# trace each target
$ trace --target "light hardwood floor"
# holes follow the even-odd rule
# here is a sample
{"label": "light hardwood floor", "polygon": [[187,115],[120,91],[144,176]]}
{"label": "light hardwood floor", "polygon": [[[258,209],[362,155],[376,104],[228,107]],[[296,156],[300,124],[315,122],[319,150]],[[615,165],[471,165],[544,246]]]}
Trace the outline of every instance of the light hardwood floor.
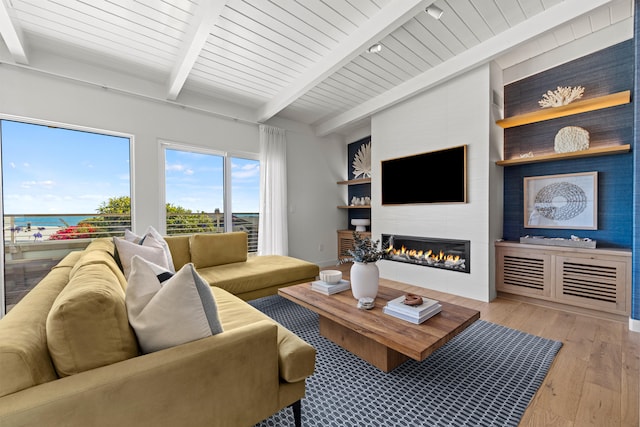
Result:
{"label": "light hardwood floor", "polygon": [[[500,298],[488,303],[439,292],[426,290],[425,296],[476,309],[481,312],[481,319],[542,337],[560,341],[563,345],[542,385],[526,411],[520,424],[524,427],[539,426],[570,427],[599,426],[639,427],[640,423],[640,333],[628,331],[628,323],[602,319],[527,303]],[[385,285],[402,289],[402,283],[382,279]],[[339,267],[347,279],[350,265],[345,264]]]}

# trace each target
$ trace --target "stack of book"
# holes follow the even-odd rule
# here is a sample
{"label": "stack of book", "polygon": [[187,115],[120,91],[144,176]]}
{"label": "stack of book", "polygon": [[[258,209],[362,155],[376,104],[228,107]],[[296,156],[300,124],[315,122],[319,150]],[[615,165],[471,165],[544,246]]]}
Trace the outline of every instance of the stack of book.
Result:
{"label": "stack of book", "polygon": [[422,297],[423,303],[420,305],[413,306],[404,304],[405,297],[404,295],[388,302],[384,308],[383,306],[383,312],[392,316],[417,324],[423,323],[426,320],[440,312],[442,308],[438,301]]}
{"label": "stack of book", "polygon": [[311,282],[311,289],[318,292],[328,295],[334,294],[345,290],[350,289],[350,282],[343,279],[336,283],[329,283],[324,281],[318,280]]}

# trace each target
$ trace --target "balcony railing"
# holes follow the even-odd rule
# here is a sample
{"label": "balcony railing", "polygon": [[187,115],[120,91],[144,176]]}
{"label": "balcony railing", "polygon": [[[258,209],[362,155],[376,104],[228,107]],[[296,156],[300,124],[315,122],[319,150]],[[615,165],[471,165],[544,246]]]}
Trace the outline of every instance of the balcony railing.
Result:
{"label": "balcony railing", "polygon": [[[4,224],[5,271],[4,272],[5,296],[7,311],[34,287],[48,272],[52,267],[71,251],[84,249],[93,238],[104,237],[122,236],[125,229],[131,229],[130,216],[121,214],[80,214],[46,215],[26,214],[24,215],[4,215]],[[172,235],[201,233],[221,233],[225,231],[224,214],[217,212],[212,213],[176,214],[167,215],[167,234]],[[259,215],[255,213],[233,213],[231,231],[243,231],[247,233],[249,253],[257,253]]]}

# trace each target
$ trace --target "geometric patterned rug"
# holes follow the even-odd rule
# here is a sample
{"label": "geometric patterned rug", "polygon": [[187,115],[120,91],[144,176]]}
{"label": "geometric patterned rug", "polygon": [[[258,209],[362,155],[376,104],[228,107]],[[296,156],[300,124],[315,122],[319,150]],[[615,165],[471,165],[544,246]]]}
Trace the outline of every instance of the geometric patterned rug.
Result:
{"label": "geometric patterned rug", "polygon": [[[389,373],[385,373],[319,335],[318,316],[313,312],[275,294],[248,302],[317,348],[315,373],[306,380],[306,396],[302,401],[302,423],[304,427],[373,426],[377,427],[494,426],[517,426],[525,410],[542,383],[562,343],[532,335],[488,322],[478,320],[461,333],[422,362],[410,360]],[[293,426],[294,422],[291,409],[285,408],[257,425],[274,427]]]}

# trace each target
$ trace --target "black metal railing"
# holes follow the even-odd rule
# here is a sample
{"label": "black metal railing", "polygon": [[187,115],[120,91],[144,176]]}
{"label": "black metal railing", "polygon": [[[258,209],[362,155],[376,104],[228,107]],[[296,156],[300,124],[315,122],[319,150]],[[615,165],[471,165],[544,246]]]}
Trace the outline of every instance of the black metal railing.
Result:
{"label": "black metal railing", "polygon": [[[70,214],[58,215],[25,214],[21,215],[4,215],[4,224],[5,269],[4,273],[5,293],[5,300],[7,311],[25,295],[48,273],[49,269],[70,252],[83,249],[95,238],[104,237],[123,236],[125,229],[131,229],[131,217],[127,214]],[[167,214],[167,235],[203,233],[221,233],[226,231],[223,214],[217,211],[213,213],[193,213]],[[255,213],[233,213],[231,231],[245,231],[248,235],[248,253],[257,253],[259,215]]]}

